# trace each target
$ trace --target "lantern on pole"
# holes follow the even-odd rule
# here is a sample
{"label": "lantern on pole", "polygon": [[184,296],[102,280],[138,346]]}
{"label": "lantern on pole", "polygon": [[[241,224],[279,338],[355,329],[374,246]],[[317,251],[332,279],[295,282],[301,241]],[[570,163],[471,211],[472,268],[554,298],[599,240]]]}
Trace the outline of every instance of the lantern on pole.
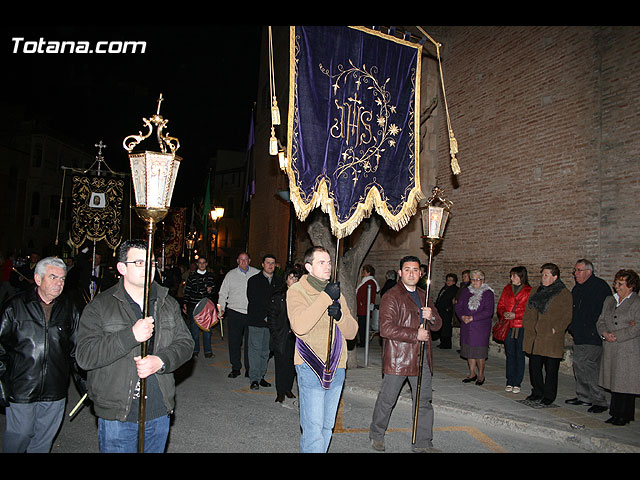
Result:
{"label": "lantern on pole", "polygon": [[[425,304],[427,307],[430,290],[433,253],[435,245],[443,239],[446,224],[450,215],[451,202],[443,198],[443,192],[437,185],[433,190],[431,195],[424,207],[421,208],[421,216],[423,233],[422,237],[429,247],[429,259],[427,269],[427,274]],[[424,360],[424,341],[420,343],[419,369],[416,392],[416,397],[412,435],[412,443],[415,444],[416,438],[419,406],[422,376],[422,372]],[[424,328],[428,328],[424,323],[422,319],[422,324]]]}
{"label": "lantern on pole", "polygon": [[196,232],[189,232],[185,239],[186,247],[189,252],[189,256],[188,260],[189,264],[191,263],[191,259],[193,248],[194,250],[197,234]]}
{"label": "lantern on pole", "polygon": [[210,215],[214,223],[214,232],[213,236],[214,246],[214,255],[213,260],[214,258],[213,264],[216,265],[217,263],[217,256],[218,234],[218,220],[224,216],[224,207],[215,207],[211,210]]}
{"label": "lantern on pole", "polygon": [[[156,225],[164,219],[168,212],[181,158],[175,154],[179,146],[178,140],[165,134],[163,130],[168,122],[160,114],[160,107],[164,97],[160,94],[156,114],[149,119],[143,118],[144,126],[148,129],[146,134],[130,135],[123,140],[123,145],[129,156],[136,204],[135,209],[137,214],[147,225],[148,244],[145,268],[145,273],[143,317],[151,316],[150,307],[150,291],[155,271],[152,263],[153,253],[153,238]],[[138,453],[144,453],[144,438],[146,407],[146,379],[140,379],[140,395],[138,445]],[[155,125],[157,132],[157,139],[160,146],[160,152],[146,151],[139,153],[132,153],[133,148],[151,135]],[[147,355],[148,341],[141,343],[141,354],[143,358]]]}

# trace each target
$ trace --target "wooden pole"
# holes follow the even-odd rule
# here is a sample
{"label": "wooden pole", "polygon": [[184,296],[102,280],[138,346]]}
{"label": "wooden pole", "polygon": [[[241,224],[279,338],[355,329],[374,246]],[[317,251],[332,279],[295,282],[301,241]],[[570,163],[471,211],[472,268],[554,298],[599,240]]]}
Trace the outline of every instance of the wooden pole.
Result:
{"label": "wooden pole", "polygon": [[[325,370],[328,374],[330,370],[330,357],[332,348],[333,336],[333,323],[334,319],[330,316],[329,328],[327,350],[327,354],[325,364]],[[338,268],[339,248],[340,240],[341,239],[337,238],[336,245],[336,252],[335,259],[334,268],[331,281],[334,282],[337,280]]]}

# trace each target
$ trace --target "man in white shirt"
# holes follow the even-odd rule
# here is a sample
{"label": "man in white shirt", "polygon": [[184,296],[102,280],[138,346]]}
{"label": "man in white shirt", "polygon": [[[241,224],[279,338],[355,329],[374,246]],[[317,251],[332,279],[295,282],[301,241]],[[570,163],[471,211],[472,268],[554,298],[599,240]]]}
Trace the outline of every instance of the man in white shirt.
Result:
{"label": "man in white shirt", "polygon": [[229,354],[232,370],[227,377],[234,378],[240,375],[240,371],[242,367],[241,354],[242,345],[244,340],[244,357],[246,376],[248,376],[249,368],[247,343],[248,337],[248,322],[247,309],[248,305],[247,290],[248,279],[260,271],[250,265],[250,256],[245,252],[238,254],[237,261],[238,267],[230,271],[226,274],[221,286],[218,300],[220,312],[220,316],[224,316],[228,330]]}

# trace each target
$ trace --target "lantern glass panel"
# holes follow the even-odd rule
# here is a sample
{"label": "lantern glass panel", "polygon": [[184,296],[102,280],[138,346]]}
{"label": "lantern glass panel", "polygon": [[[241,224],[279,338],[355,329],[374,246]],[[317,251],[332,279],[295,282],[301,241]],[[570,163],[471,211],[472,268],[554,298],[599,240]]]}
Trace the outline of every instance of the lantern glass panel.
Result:
{"label": "lantern glass panel", "polygon": [[442,223],[443,215],[443,208],[430,205],[428,208],[428,231],[427,236],[429,237],[436,238],[440,236],[440,228]]}
{"label": "lantern glass panel", "polygon": [[136,154],[130,155],[131,168],[132,172],[136,203],[137,207],[154,208],[159,208],[163,209],[169,207],[178,171],[181,158],[171,154],[166,154],[151,152],[148,151],[142,154]]}
{"label": "lantern glass panel", "polygon": [[439,235],[440,238],[444,237],[444,233],[448,219],[450,213],[448,209],[443,209],[442,218]]}

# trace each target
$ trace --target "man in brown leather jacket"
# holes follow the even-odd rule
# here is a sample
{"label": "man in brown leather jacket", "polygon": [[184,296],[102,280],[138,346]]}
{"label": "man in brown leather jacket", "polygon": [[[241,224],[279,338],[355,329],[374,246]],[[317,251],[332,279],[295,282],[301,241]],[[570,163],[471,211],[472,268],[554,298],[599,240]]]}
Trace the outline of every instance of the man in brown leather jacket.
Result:
{"label": "man in brown leather jacket", "polygon": [[[400,281],[382,297],[379,315],[380,335],[383,339],[383,351],[382,355],[384,375],[374,410],[369,435],[373,449],[384,451],[384,437],[392,411],[405,380],[409,381],[413,398],[414,410],[416,402],[416,389],[419,370],[420,354],[420,343],[425,342],[425,361],[423,367],[416,439],[412,449],[417,452],[425,452],[434,451],[432,442],[433,436],[432,377],[432,345],[430,331],[438,331],[442,325],[442,320],[431,300],[425,305],[426,292],[417,286],[420,276],[420,263],[418,257],[406,256],[401,259],[399,274]],[[426,320],[427,330],[422,324],[422,319]]]}

